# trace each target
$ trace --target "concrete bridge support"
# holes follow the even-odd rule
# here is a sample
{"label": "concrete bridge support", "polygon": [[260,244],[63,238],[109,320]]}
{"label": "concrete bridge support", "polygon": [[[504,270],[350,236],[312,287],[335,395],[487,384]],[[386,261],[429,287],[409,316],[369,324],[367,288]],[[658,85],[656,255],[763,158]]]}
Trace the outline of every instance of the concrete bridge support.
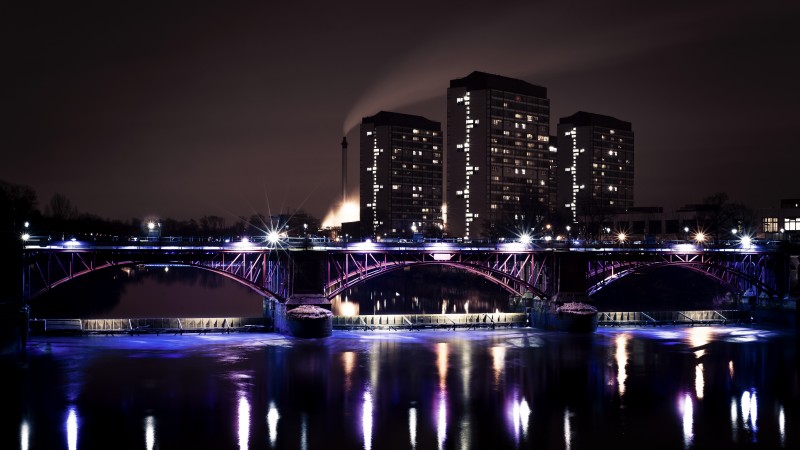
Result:
{"label": "concrete bridge support", "polygon": [[588,286],[586,276],[588,264],[588,257],[585,253],[570,252],[559,254],[556,263],[556,291],[551,300],[557,303],[566,302],[575,302],[590,303],[591,300],[588,295]]}
{"label": "concrete bridge support", "polygon": [[331,311],[331,303],[324,294],[325,276],[325,253],[307,250],[291,252],[289,261],[290,267],[290,294],[284,302],[275,301],[272,305],[273,309],[273,317],[274,331],[290,335],[292,331],[287,315],[289,311],[300,306],[307,305],[318,307]]}

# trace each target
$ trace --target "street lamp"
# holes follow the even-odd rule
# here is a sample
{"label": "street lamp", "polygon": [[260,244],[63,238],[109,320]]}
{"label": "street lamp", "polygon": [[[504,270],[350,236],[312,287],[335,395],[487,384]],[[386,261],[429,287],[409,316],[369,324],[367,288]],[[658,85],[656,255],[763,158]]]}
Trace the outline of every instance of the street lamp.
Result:
{"label": "street lamp", "polygon": [[699,231],[695,234],[694,239],[700,246],[705,241],[706,237],[706,235],[701,231]]}
{"label": "street lamp", "polygon": [[622,232],[621,232],[619,233],[618,233],[617,237],[620,244],[624,244],[627,238],[627,237],[626,233]]}

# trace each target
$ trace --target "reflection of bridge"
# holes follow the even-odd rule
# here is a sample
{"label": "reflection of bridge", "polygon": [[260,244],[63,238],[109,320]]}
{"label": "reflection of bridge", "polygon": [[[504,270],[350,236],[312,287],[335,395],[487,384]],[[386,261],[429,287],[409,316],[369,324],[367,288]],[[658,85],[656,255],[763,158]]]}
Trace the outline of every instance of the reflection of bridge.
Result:
{"label": "reflection of bridge", "polygon": [[542,247],[519,243],[482,244],[422,243],[381,244],[366,242],[342,244],[323,241],[301,241],[294,244],[244,241],[227,243],[139,242],[126,245],[111,243],[64,241],[41,246],[27,245],[24,252],[24,297],[28,300],[72,279],[105,268],[145,264],[185,265],[211,271],[235,280],[264,296],[282,301],[294,293],[322,293],[330,299],[351,287],[389,272],[415,266],[439,264],[465,270],[499,285],[515,296],[532,295],[547,299],[564,291],[593,293],[628,274],[665,266],[681,266],[704,274],[728,286],[733,293],[748,291],[780,299],[789,292],[790,253],[775,247],[725,248],[697,247],[690,245],[655,247],[611,246],[595,247]]}

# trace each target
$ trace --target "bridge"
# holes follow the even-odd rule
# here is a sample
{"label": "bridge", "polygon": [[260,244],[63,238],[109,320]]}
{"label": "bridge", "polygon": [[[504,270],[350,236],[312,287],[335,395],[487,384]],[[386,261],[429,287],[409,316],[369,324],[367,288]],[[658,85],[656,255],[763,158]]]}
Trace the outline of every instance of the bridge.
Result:
{"label": "bridge", "polygon": [[560,292],[583,292],[590,295],[631,274],[666,266],[678,266],[701,273],[728,287],[731,293],[745,293],[772,299],[783,299],[797,280],[797,253],[781,246],[664,244],[660,245],[578,245],[573,243],[471,242],[426,241],[422,242],[335,242],[323,239],[286,239],[248,238],[227,242],[165,237],[151,240],[142,239],[114,242],[67,240],[24,245],[23,296],[26,302],[66,282],[95,271],[130,265],[183,265],[213,272],[237,281],[266,298],[283,302],[294,294],[321,294],[330,299],[355,285],[396,270],[422,265],[445,265],[467,271],[503,287],[510,295],[550,299]]}

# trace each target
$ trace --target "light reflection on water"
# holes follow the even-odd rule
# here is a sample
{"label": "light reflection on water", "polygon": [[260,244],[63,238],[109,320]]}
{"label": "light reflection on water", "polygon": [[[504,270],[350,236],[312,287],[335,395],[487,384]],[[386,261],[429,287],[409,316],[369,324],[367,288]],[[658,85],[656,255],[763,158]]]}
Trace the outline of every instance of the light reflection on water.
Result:
{"label": "light reflection on water", "polygon": [[685,394],[679,406],[679,410],[682,415],[682,427],[684,442],[684,448],[688,449],[693,444],[694,424],[694,407],[692,399],[689,394]]}
{"label": "light reflection on water", "polygon": [[68,411],[67,418],[65,426],[67,433],[67,448],[70,450],[77,450],[78,430],[78,423],[77,414],[74,406],[69,406]]}
{"label": "light reflection on water", "polygon": [[243,391],[239,396],[238,417],[238,442],[240,450],[245,450],[249,448],[250,428],[250,404]]}
{"label": "light reflection on water", "polygon": [[[16,431],[0,439],[15,439],[3,449],[55,448],[94,449],[107,433],[146,449],[180,447],[304,449],[467,448],[506,448],[575,449],[591,447],[632,448],[647,440],[649,448],[798,448],[798,391],[791,386],[798,377],[793,336],[765,330],[718,327],[698,333],[692,329],[601,329],[589,336],[524,329],[481,331],[335,332],[331,338],[306,340],[271,334],[33,338],[30,342],[27,368],[6,372],[19,375],[7,390],[20,411],[12,410]],[[50,420],[57,413],[60,424]]]}
{"label": "light reflection on water", "polygon": [[146,450],[153,450],[155,447],[155,418],[152,416],[147,416],[145,419],[145,446]]}

